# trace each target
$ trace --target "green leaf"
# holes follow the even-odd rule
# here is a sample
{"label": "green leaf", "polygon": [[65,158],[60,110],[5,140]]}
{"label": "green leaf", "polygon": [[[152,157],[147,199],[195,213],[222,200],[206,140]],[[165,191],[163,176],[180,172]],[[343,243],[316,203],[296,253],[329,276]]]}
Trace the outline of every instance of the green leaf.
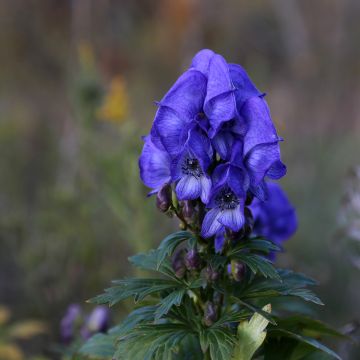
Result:
{"label": "green leaf", "polygon": [[261,309],[254,305],[248,303],[240,299],[233,297],[232,296],[232,300],[244,306],[251,311],[260,315],[266,319],[269,322],[274,325],[277,325],[276,321],[269,315],[269,311]]}
{"label": "green leaf", "polygon": [[165,260],[158,266],[159,260],[159,250],[152,250],[146,253],[142,253],[129,257],[131,264],[141,269],[146,270],[154,271],[162,273],[164,275],[173,279],[177,279],[175,275],[174,271],[169,261]]}
{"label": "green leaf", "polygon": [[[232,359],[235,360],[251,360],[254,354],[260,347],[264,341],[266,336],[266,332],[264,331],[267,326],[269,322],[267,319],[258,313],[257,313],[252,316],[250,320],[241,322],[238,327],[237,342]],[[262,309],[264,312],[271,313],[271,305],[269,304]]]}
{"label": "green leaf", "polygon": [[188,240],[189,240],[194,237],[193,236],[191,232],[185,231],[179,231],[179,232],[172,234],[168,236],[163,240],[158,248],[158,252],[157,267],[159,269],[162,263],[165,259],[167,256],[171,256],[179,244],[180,245],[183,241]]}
{"label": "green leaf", "polygon": [[247,250],[258,251],[263,253],[267,255],[271,252],[277,251],[281,251],[280,247],[268,240],[267,240],[260,238],[254,238],[247,241],[239,243],[239,244],[234,247],[228,252],[227,251],[227,256],[231,257],[232,256],[236,256],[244,252],[243,251],[243,250]]}
{"label": "green leaf", "polygon": [[163,359],[167,359],[171,360],[175,357],[173,355],[177,352],[183,340],[194,335],[191,329],[182,324],[172,324],[149,324],[139,325],[132,330],[129,334],[124,337],[121,337],[115,355],[115,359],[122,360],[140,360]]}
{"label": "green leaf", "polygon": [[200,333],[200,342],[203,353],[209,349],[211,358],[213,360],[230,360],[232,355],[236,340],[229,329],[225,327],[217,328],[219,327],[210,327]]}
{"label": "green leaf", "polygon": [[305,288],[307,286],[317,284],[314,280],[300,273],[296,273],[288,270],[278,270],[278,273],[282,280],[282,283],[276,280],[272,280],[257,278],[251,283],[241,290],[241,298],[246,299],[254,299],[263,298],[268,299],[273,297],[290,296],[298,297],[306,301],[312,302],[319,305],[323,305],[322,301],[310,290]]}
{"label": "green leaf", "polygon": [[169,279],[143,278],[130,278],[132,279],[117,280],[112,282],[116,285],[115,286],[107,289],[105,289],[105,293],[97,296],[89,300],[90,303],[103,304],[107,303],[111,306],[132,296],[137,301],[141,301],[147,296],[163,291],[172,291],[184,285],[181,282]]}
{"label": "green leaf", "polygon": [[105,334],[96,334],[86,341],[84,345],[78,350],[78,354],[82,356],[86,356],[86,358],[91,359],[107,360],[111,360],[116,349],[114,344],[116,340],[116,336],[113,336]]}
{"label": "green leaf", "polygon": [[281,277],[273,266],[270,260],[258,255],[249,253],[240,252],[230,256],[231,259],[235,259],[247,265],[254,274],[260,273],[262,275],[266,278],[276,279],[281,281]]}
{"label": "green leaf", "polygon": [[168,313],[172,306],[179,306],[186,292],[186,289],[179,289],[177,290],[172,292],[164,298],[161,300],[160,305],[157,309],[155,313],[155,320],[159,319]]}
{"label": "green leaf", "polygon": [[155,312],[159,306],[143,306],[133,311],[124,319],[122,323],[110,329],[109,332],[110,335],[123,336],[134,328],[140,323],[144,322],[153,321]]}
{"label": "green leaf", "polygon": [[276,327],[277,328],[269,329],[268,332],[269,336],[281,337],[282,336],[291,338],[296,340],[301,343],[304,343],[309,345],[315,349],[319,350],[336,359],[341,360],[341,359],[338,354],[337,354],[333,351],[318,341],[312,338],[294,333],[290,331],[286,330]]}

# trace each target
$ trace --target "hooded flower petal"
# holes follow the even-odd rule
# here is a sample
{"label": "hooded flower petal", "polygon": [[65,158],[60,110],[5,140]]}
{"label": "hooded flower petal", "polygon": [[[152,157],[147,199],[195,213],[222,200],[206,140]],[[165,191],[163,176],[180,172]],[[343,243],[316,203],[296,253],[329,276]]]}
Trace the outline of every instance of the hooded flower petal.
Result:
{"label": "hooded flower petal", "polygon": [[245,102],[245,103],[241,110],[241,114],[244,118],[248,129],[244,138],[244,156],[252,149],[256,146],[262,144],[266,144],[278,142],[280,140],[277,135],[276,130],[271,119],[269,109],[265,101],[262,97],[254,97]]}
{"label": "hooded flower petal", "polygon": [[180,76],[180,77],[160,102],[160,105],[169,107],[176,111],[183,120],[188,121],[192,121],[198,113],[203,111],[202,110],[206,92],[206,77],[201,72],[194,69],[190,69]]}
{"label": "hooded flower petal", "polygon": [[201,72],[205,75],[207,76],[208,74],[210,61],[215,54],[212,50],[206,49],[204,49],[200,51],[194,56],[191,66],[192,67]]}
{"label": "hooded flower petal", "polygon": [[258,145],[250,151],[246,157],[245,162],[247,170],[248,169],[252,186],[255,187],[259,185],[266,175],[274,179],[278,179],[286,174],[286,166],[281,162],[280,157],[280,151],[278,143],[271,144],[264,144]]}
{"label": "hooded flower petal", "polygon": [[234,88],[231,81],[228,65],[223,57],[219,55],[215,55],[211,58],[208,75],[207,90],[204,106],[204,112],[209,119],[213,130],[213,136],[218,130],[222,123],[233,119],[237,116],[236,101],[235,102]]}
{"label": "hooded flower petal", "polygon": [[236,89],[235,93],[238,109],[240,109],[245,102],[252,97],[256,97],[262,95],[262,94],[255,86],[249,77],[244,68],[239,65],[235,64],[228,64],[230,75],[232,82]]}
{"label": "hooded flower petal", "polygon": [[222,211],[218,208],[213,208],[207,212],[204,218],[202,225],[201,235],[205,238],[208,238],[214,235],[219,231],[222,226],[218,219]]}
{"label": "hooded flower petal", "polygon": [[171,178],[170,173],[170,158],[167,152],[159,149],[152,143],[150,136],[146,136],[144,139],[145,142],[142,153],[139,159],[140,176],[144,184],[150,188],[154,189],[156,191],[165,183],[170,182]]}
{"label": "hooded flower petal", "polygon": [[182,177],[179,181],[176,187],[176,193],[179,200],[192,200],[197,198],[200,197],[202,189],[200,179],[195,177],[191,175],[187,175],[187,176]]}

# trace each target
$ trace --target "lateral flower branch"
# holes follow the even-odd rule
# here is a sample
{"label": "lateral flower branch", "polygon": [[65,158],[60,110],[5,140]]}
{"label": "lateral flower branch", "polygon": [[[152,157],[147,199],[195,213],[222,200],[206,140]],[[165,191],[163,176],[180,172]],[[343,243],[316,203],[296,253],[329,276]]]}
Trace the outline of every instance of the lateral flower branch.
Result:
{"label": "lateral flower branch", "polygon": [[[308,288],[316,282],[302,274],[273,267],[275,253],[282,250],[282,245],[297,229],[296,213],[277,181],[286,174],[286,167],[281,160],[279,143],[283,140],[278,135],[273,123],[264,93],[258,90],[240,65],[229,63],[220,55],[206,49],[196,54],[188,70],[184,72],[157,105],[158,109],[149,135],[143,137],[144,145],[139,161],[141,179],[155,197],[159,211],[179,217],[181,230],[165,238],[157,249],[131,257],[130,262],[135,266],[158,274],[152,277],[117,280],[103,293],[90,302],[113,305],[128,298],[134,298],[137,307],[121,323],[106,334],[95,335],[80,350],[81,355],[94,356],[117,359],[210,359],[214,360],[289,359],[301,348],[302,354],[316,356],[320,351],[330,358],[339,359],[338,355],[318,341],[323,336],[343,336],[320,322],[300,314],[307,308],[301,301],[322,305],[321,300]],[[290,309],[294,309],[296,315],[292,315]]]}

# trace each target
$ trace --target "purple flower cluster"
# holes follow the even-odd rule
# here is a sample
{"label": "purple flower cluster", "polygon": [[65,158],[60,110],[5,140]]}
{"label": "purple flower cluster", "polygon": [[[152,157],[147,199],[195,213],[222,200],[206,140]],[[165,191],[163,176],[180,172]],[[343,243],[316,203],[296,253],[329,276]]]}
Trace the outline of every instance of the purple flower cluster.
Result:
{"label": "purple flower cluster", "polygon": [[178,200],[191,200],[200,199],[207,209],[202,225],[201,235],[206,238],[214,236],[221,237],[226,229],[237,232],[245,225],[244,207],[247,197],[251,196],[265,202],[267,196],[267,185],[264,178],[278,179],[285,175],[286,169],[280,158],[279,143],[282,139],[277,135],[264,94],[257,89],[241,65],[227,63],[223,56],[206,49],[196,54],[189,69],[182,74],[159,103],[150,135],[144,137],[145,144],[139,161],[141,180],[156,193],[166,184],[173,184]]}

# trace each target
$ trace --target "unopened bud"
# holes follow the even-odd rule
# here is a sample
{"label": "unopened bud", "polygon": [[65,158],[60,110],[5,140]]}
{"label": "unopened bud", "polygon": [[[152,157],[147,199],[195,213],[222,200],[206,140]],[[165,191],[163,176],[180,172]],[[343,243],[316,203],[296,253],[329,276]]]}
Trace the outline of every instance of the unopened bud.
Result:
{"label": "unopened bud", "polygon": [[158,192],[157,194],[156,201],[156,205],[158,209],[162,212],[166,212],[170,207],[172,203],[171,199],[172,193],[171,195],[172,191],[170,184],[164,184]]}
{"label": "unopened bud", "polygon": [[243,263],[236,261],[232,261],[231,264],[231,272],[234,279],[234,280],[239,282],[240,281],[243,279],[245,272],[245,266]]}
{"label": "unopened bud", "polygon": [[201,259],[199,254],[196,249],[190,249],[187,253],[185,257],[185,264],[188,270],[198,270],[201,264]]}
{"label": "unopened bud", "polygon": [[187,200],[186,200],[182,202],[182,213],[184,218],[187,222],[191,222],[194,214],[194,207],[191,201]]}
{"label": "unopened bud", "polygon": [[185,264],[184,261],[183,251],[179,251],[175,253],[172,259],[172,267],[174,271],[176,276],[179,278],[183,278],[185,274],[186,270]]}
{"label": "unopened bud", "polygon": [[251,233],[253,229],[254,223],[254,219],[250,209],[247,207],[246,206],[244,210],[245,220],[245,224],[243,228],[244,230],[244,237],[248,237]]}
{"label": "unopened bud", "polygon": [[208,301],[205,305],[204,316],[204,322],[206,326],[211,326],[217,319],[217,306],[212,303],[213,302]]}
{"label": "unopened bud", "polygon": [[205,270],[205,277],[206,279],[209,283],[214,282],[218,280],[220,276],[219,272],[215,270],[210,266],[207,266]]}

